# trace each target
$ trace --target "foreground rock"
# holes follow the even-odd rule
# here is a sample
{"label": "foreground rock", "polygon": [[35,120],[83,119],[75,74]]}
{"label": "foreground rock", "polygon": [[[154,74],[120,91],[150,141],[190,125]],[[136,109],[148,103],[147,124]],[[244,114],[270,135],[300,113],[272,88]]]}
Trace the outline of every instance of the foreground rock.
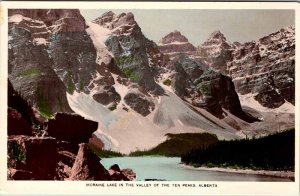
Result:
{"label": "foreground rock", "polygon": [[134,180],[135,175],[131,170],[127,169],[119,173],[110,174],[103,166],[100,162],[100,159],[89,146],[88,141],[100,151],[104,146],[103,142],[91,134],[97,129],[98,123],[86,120],[77,115],[66,114],[60,113],[56,114],[55,119],[49,120],[47,128],[43,135],[47,134],[53,137],[37,136],[41,134],[34,135],[35,132],[31,132],[31,127],[16,110],[9,109],[8,116],[9,129],[8,144],[8,152],[7,161],[8,165],[7,180],[107,180]]}
{"label": "foreground rock", "polygon": [[70,142],[74,144],[84,143],[88,143],[89,139],[92,135],[92,133],[96,131],[98,127],[98,123],[93,121],[87,120],[80,116],[75,114],[57,113],[56,113],[54,118],[49,120],[47,124],[48,128],[46,130],[49,135],[56,138],[56,139]]}
{"label": "foreground rock", "polygon": [[136,174],[130,169],[123,169],[121,170],[119,166],[120,165],[115,164],[111,166],[109,170],[108,170],[111,176],[112,180],[123,181],[132,181],[136,179]]}
{"label": "foreground rock", "polygon": [[9,174],[8,179],[14,179],[18,180],[23,178],[29,180],[54,180],[56,173],[56,165],[58,161],[57,144],[55,138],[47,137],[44,138],[38,137],[20,135],[14,136],[8,136],[8,166]]}
{"label": "foreground rock", "polygon": [[8,122],[7,120],[8,125],[7,129],[8,131],[8,135],[32,135],[32,129],[30,125],[23,117],[19,112],[11,108],[8,108]]}
{"label": "foreground rock", "polygon": [[95,155],[90,149],[87,144],[81,143],[83,144],[79,144],[79,150],[77,155],[73,166],[71,172],[69,179],[70,180],[109,180],[110,176],[106,169],[100,163],[100,158]]}

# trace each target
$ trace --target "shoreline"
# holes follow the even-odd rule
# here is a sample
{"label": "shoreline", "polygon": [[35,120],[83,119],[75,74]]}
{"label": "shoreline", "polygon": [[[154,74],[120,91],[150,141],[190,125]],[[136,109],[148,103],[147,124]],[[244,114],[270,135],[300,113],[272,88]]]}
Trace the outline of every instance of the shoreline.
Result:
{"label": "shoreline", "polygon": [[295,172],[289,171],[275,171],[261,170],[243,169],[224,168],[218,167],[211,167],[213,168],[206,167],[200,166],[202,167],[195,167],[181,163],[180,162],[180,167],[187,169],[195,170],[210,171],[221,172],[234,173],[250,175],[259,175],[270,176],[288,179],[294,182]]}

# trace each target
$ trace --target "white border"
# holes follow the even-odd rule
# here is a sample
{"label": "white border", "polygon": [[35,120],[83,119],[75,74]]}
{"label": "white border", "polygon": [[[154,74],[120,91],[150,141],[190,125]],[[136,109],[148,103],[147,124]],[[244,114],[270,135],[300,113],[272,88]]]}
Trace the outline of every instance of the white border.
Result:
{"label": "white border", "polygon": [[[0,145],[0,193],[31,194],[37,193],[58,194],[91,194],[120,195],[124,194],[129,195],[155,195],[159,194],[186,195],[247,195],[299,195],[299,120],[295,120],[296,124],[296,149],[295,182],[215,182],[193,181],[197,184],[217,184],[218,188],[175,188],[171,186],[173,182],[169,182],[170,187],[160,187],[165,182],[132,182],[136,184],[148,183],[153,185],[158,183],[160,188],[114,187],[86,187],[86,184],[93,182],[81,181],[7,181],[7,137],[6,130],[7,124],[6,120],[7,96],[7,86],[7,42],[7,29],[8,25],[7,16],[7,8],[20,8],[45,9],[58,8],[91,9],[190,9],[276,9],[290,9],[295,10],[296,14],[295,22],[296,32],[296,40],[299,40],[299,4],[292,2],[287,3],[279,2],[274,3],[268,2],[261,2],[257,3],[251,2],[244,3],[212,2],[209,3],[191,2],[113,2],[0,2],[0,23],[1,49],[0,58],[1,62],[0,69],[0,85],[1,89],[0,98]],[[296,77],[296,114],[295,119],[299,119],[299,88],[300,82],[298,77]],[[296,67],[295,74],[299,77],[300,71],[300,66],[297,65],[300,54],[299,47],[299,42],[296,42]],[[119,184],[123,183],[124,185],[129,182],[115,182]],[[184,181],[174,183],[184,183]],[[192,183],[190,181],[185,183]],[[104,182],[107,184],[111,182]]]}

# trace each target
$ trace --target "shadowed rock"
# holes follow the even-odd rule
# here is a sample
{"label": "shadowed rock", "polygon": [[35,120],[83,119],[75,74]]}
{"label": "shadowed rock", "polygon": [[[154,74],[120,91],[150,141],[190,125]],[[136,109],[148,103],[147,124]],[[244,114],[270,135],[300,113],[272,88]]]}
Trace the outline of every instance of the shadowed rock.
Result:
{"label": "shadowed rock", "polygon": [[87,120],[80,116],[75,114],[56,113],[54,119],[49,119],[48,124],[47,122],[48,127],[46,130],[50,136],[55,137],[56,139],[70,142],[74,144],[78,144],[83,142],[87,143],[92,135],[93,132],[97,130],[98,126],[98,123],[93,121]]}
{"label": "shadowed rock", "polygon": [[[20,135],[16,136],[8,136],[8,168],[19,170],[25,170],[23,171],[18,171],[17,174],[13,172],[11,178],[15,179],[19,179],[24,178],[36,180],[53,180],[56,174],[56,165],[58,161],[57,144],[55,139],[49,137],[43,138],[28,136]],[[23,173],[25,175],[22,177]]]}
{"label": "shadowed rock", "polygon": [[79,144],[79,150],[72,168],[71,173],[69,180],[110,180],[110,175],[100,162],[100,158],[94,154],[88,146],[88,144],[82,143],[83,144]]}
{"label": "shadowed rock", "polygon": [[13,109],[9,108],[8,109],[8,122],[7,120],[8,125],[7,127],[8,135],[32,135],[32,129],[29,123],[24,119],[20,113]]}
{"label": "shadowed rock", "polygon": [[150,111],[153,111],[155,106],[153,102],[148,98],[144,95],[140,93],[134,92],[130,92],[126,94],[124,98],[125,103],[130,106],[133,110],[144,116],[146,116],[152,112]]}
{"label": "shadowed rock", "polygon": [[121,170],[118,164],[115,164],[110,167],[109,172],[111,176],[112,180],[123,181],[132,181],[136,179],[136,174],[130,169],[123,169]]}

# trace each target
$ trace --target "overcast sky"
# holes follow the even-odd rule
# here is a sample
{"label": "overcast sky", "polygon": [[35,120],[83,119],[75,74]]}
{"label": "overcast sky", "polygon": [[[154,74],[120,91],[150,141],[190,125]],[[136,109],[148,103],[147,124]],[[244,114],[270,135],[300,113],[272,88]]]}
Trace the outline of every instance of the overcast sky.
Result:
{"label": "overcast sky", "polygon": [[[133,13],[137,22],[141,28],[145,36],[153,41],[157,42],[164,36],[170,32],[176,30],[180,31],[184,35],[186,36],[193,45],[198,46],[206,40],[213,31],[220,30],[230,42],[238,41],[242,43],[247,41],[256,40],[263,36],[267,35],[280,29],[295,24],[295,14],[293,10],[145,10],[131,9],[129,10],[111,10],[116,13],[129,12]],[[80,10],[87,21],[90,21],[100,16],[110,10]]]}

